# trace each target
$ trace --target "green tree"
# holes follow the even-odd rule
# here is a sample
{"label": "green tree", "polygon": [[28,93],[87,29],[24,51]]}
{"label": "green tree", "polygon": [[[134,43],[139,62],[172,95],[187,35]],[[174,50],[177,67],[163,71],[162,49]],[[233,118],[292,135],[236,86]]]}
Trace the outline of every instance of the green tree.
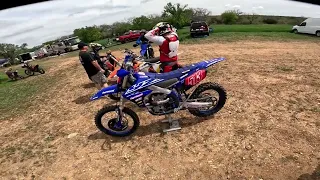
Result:
{"label": "green tree", "polygon": [[131,28],[132,30],[132,25],[130,23],[126,22],[115,22],[117,23],[113,23],[112,26],[112,33],[114,36],[121,35],[126,32],[130,30]]}
{"label": "green tree", "polygon": [[100,30],[97,26],[91,26],[93,27],[88,27],[77,29],[74,30],[74,35],[78,36],[81,40],[87,43],[88,43],[102,39],[102,34]]}
{"label": "green tree", "polygon": [[1,56],[6,59],[9,59],[10,64],[14,64],[17,63],[15,59],[16,58],[18,54],[22,53],[23,50],[20,48],[24,46],[20,46],[13,44],[1,43],[0,46],[0,56]]}
{"label": "green tree", "polygon": [[27,50],[27,48],[28,44],[26,43],[24,43],[19,47],[23,50]]}
{"label": "green tree", "polygon": [[136,30],[146,29],[146,30],[150,29],[155,25],[151,23],[153,22],[147,17],[145,16],[139,16],[141,17],[134,18],[132,21],[132,28]]}
{"label": "green tree", "polygon": [[190,24],[191,17],[193,12],[192,11],[191,9],[187,9],[187,6],[189,5],[182,5],[179,3],[176,4],[168,3],[167,4],[164,8],[164,10],[162,14],[162,17],[164,17],[164,20],[168,21],[170,23],[178,29]]}
{"label": "green tree", "polygon": [[249,19],[249,23],[252,24],[259,18],[259,15],[255,13],[250,14],[252,15],[249,14],[249,18],[247,19]]}
{"label": "green tree", "polygon": [[112,33],[112,26],[110,25],[102,25],[99,27],[102,34],[103,38],[111,38],[113,36]]}
{"label": "green tree", "polygon": [[225,24],[235,24],[237,21],[239,17],[238,16],[237,12],[233,10],[228,10],[221,14],[222,22]]}
{"label": "green tree", "polygon": [[192,20],[195,21],[207,21],[211,13],[208,9],[202,8],[190,8],[190,9],[192,12]]}

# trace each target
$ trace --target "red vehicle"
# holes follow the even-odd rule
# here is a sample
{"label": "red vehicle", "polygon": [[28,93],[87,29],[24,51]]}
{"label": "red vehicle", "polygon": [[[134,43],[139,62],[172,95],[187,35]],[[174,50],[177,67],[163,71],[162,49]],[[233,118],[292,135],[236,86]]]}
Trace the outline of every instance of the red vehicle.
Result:
{"label": "red vehicle", "polygon": [[125,33],[117,38],[116,41],[123,43],[124,43],[137,40],[140,36],[140,31],[134,30],[136,31],[130,31]]}

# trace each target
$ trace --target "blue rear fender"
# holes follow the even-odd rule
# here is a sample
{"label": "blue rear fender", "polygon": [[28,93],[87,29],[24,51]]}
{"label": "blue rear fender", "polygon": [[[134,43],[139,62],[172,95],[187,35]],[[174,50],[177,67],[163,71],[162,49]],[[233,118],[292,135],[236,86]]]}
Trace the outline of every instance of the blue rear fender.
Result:
{"label": "blue rear fender", "polygon": [[211,60],[207,60],[197,63],[197,67],[199,67],[201,69],[206,69],[213,65],[225,60],[225,58],[223,57],[219,57],[221,58],[216,58]]}
{"label": "blue rear fender", "polygon": [[107,95],[120,92],[118,86],[119,85],[113,85],[102,89],[95,94],[95,95],[90,98],[91,101],[96,100],[106,95]]}

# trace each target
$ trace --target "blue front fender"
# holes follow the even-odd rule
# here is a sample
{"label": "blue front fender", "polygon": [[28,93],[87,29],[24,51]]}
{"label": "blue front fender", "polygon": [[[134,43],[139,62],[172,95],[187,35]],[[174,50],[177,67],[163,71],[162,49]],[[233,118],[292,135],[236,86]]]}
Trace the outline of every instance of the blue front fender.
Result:
{"label": "blue front fender", "polygon": [[95,94],[95,95],[90,98],[91,101],[96,100],[104,96],[109,94],[118,93],[119,91],[119,89],[117,85],[113,85],[102,89]]}

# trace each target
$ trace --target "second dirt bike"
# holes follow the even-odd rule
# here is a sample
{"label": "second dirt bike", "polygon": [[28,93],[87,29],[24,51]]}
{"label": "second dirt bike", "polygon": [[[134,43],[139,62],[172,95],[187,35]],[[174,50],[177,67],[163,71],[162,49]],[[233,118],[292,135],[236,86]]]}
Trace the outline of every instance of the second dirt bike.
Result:
{"label": "second dirt bike", "polygon": [[[141,43],[140,45],[141,49],[140,52],[140,56],[144,58],[145,59],[149,59],[154,58],[154,51],[150,43],[150,42],[146,43]],[[136,47],[140,44],[134,44],[133,47]]]}
{"label": "second dirt bike", "polygon": [[45,74],[44,68],[43,70],[41,67],[40,68],[38,64],[34,66],[25,63],[25,64],[22,65],[22,69],[23,68],[27,69],[25,70],[25,74],[31,76],[35,74],[35,72],[37,72],[41,74]]}

